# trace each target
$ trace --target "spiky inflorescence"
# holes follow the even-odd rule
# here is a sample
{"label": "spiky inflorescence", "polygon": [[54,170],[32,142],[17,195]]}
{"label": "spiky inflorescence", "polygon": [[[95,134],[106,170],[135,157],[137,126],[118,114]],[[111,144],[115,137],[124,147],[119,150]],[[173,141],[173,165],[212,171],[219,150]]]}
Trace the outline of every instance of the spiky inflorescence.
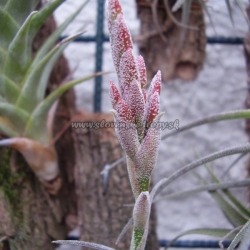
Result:
{"label": "spiky inflorescence", "polygon": [[145,64],[142,56],[135,57],[132,50],[133,48],[131,36],[125,22],[121,6],[118,0],[109,0],[107,3],[107,17],[110,36],[111,47],[114,64],[117,72],[121,95],[112,80],[110,83],[110,95],[116,122],[123,123],[116,127],[117,134],[122,147],[128,156],[128,170],[133,192],[136,199],[142,191],[147,191],[151,175],[156,162],[158,148],[160,140],[160,129],[156,126],[150,128],[151,124],[158,123],[162,114],[159,114],[160,104],[161,72],[158,71],[152,82],[147,93],[146,88],[147,81]]}
{"label": "spiky inflorescence", "polygon": [[159,70],[153,79],[148,92],[146,90],[147,79],[145,63],[142,56],[134,57],[133,52],[132,40],[124,19],[122,9],[119,0],[107,0],[107,16],[113,60],[117,73],[121,95],[112,80],[110,83],[110,96],[113,108],[112,112],[114,112],[115,122],[120,122],[115,127],[121,145],[127,155],[127,165],[129,177],[135,199],[136,200],[133,212],[134,227],[131,245],[131,250],[144,250],[148,232],[148,225],[151,206],[150,196],[148,190],[149,188],[150,178],[156,162],[159,143],[160,143],[160,128],[157,126],[163,113],[160,113],[161,72]]}

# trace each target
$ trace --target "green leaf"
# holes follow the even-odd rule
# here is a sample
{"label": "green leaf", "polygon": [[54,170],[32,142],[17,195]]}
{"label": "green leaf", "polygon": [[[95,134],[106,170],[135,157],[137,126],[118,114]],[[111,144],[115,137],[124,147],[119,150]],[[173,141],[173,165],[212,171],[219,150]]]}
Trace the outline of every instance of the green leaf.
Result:
{"label": "green leaf", "polygon": [[69,44],[73,39],[84,32],[80,32],[70,37],[65,39],[60,43],[53,48],[48,55],[43,58],[43,59],[29,74],[26,81],[23,86],[22,91],[19,97],[17,102],[17,106],[24,109],[28,112],[31,113],[36,107],[44,98],[46,88],[50,74],[53,68],[55,63],[63,51]]}
{"label": "green leaf", "polygon": [[239,226],[245,223],[246,223],[247,219],[236,209],[221,195],[216,192],[210,192],[211,195],[220,207],[222,210],[224,214],[228,219],[231,224],[235,227]]}
{"label": "green leaf", "polygon": [[3,117],[0,116],[0,131],[4,134],[10,137],[14,137],[18,136],[18,133],[14,130],[13,126],[9,120],[7,118]]}
{"label": "green leaf", "polygon": [[[248,209],[234,196],[232,194],[229,190],[225,189],[221,191],[224,193],[224,194],[234,205],[246,218],[250,218],[250,210]],[[213,181],[217,183],[221,183],[220,179],[216,176],[210,167],[206,166],[206,168],[212,178]]]}
{"label": "green leaf", "polygon": [[8,1],[9,0],[0,0],[0,8],[4,8],[4,7]]}
{"label": "green leaf", "polygon": [[[183,236],[190,235],[194,234],[211,236],[218,237],[222,238],[223,237],[227,234],[231,232],[231,229],[221,229],[215,228],[217,229],[205,228],[201,228],[199,229],[194,229],[188,230],[180,234],[168,243],[165,249],[169,247],[177,240],[181,237]],[[231,235],[230,234],[231,240],[234,236],[235,238],[236,233],[235,233]]]}
{"label": "green leaf", "polygon": [[[240,180],[242,181],[237,181],[218,183],[213,183],[187,190],[180,192],[178,192],[161,197],[155,200],[154,202],[156,202],[167,199],[174,199],[183,197],[187,197],[188,195],[192,195],[200,192],[207,191],[215,191],[219,189],[235,188],[240,187],[250,186],[250,180]],[[246,211],[243,211],[249,213],[249,211],[247,208]]]}
{"label": "green leaf", "polygon": [[82,5],[80,5],[78,9],[71,15],[48,37],[37,53],[35,58],[32,64],[33,67],[37,65],[39,61],[43,58],[55,43],[58,39],[61,34],[64,30],[73,20],[80,12],[86,5],[90,0],[86,0]]}
{"label": "green leaf", "polygon": [[30,47],[31,45],[31,40],[32,42],[34,38],[38,31],[47,19],[53,13],[56,8],[62,4],[65,0],[53,0],[47,5],[39,11],[37,15],[32,18],[32,21],[30,25]]}
{"label": "green leaf", "polygon": [[1,94],[11,103],[15,103],[20,93],[20,88],[12,81],[7,77],[3,75],[0,75],[0,94]]}
{"label": "green leaf", "polygon": [[2,116],[8,118],[9,120],[13,125],[17,131],[22,132],[29,118],[29,114],[25,111],[11,104],[7,103],[0,103],[0,116]]}
{"label": "green leaf", "polygon": [[22,27],[21,27],[13,40],[10,45],[8,50],[8,54],[4,67],[4,73],[15,82],[20,83],[27,70],[30,65],[31,57],[31,48],[29,45],[29,31],[30,23],[32,19],[37,13],[38,12],[32,12],[26,20]]}
{"label": "green leaf", "polygon": [[151,196],[151,200],[153,200],[155,196],[159,194],[162,190],[172,182],[181,176],[190,171],[204,164],[215,160],[229,155],[237,154],[246,152],[250,152],[250,143],[245,143],[247,144],[227,148],[223,150],[218,151],[214,153],[201,158],[187,165],[175,172],[170,176],[168,178],[164,178],[157,183],[152,190],[150,196]]}
{"label": "green leaf", "polygon": [[86,247],[98,250],[115,250],[115,249],[102,245],[94,243],[86,242],[82,241],[66,240],[57,240],[59,241],[54,241],[51,243],[60,244],[70,245],[81,246]]}
{"label": "green leaf", "polygon": [[19,28],[18,24],[14,21],[14,20],[7,12],[0,8],[0,27],[1,33],[0,46],[3,50],[7,50],[9,46],[9,45],[15,36]]}
{"label": "green leaf", "polygon": [[244,217],[250,218],[250,210],[245,206],[233,195],[232,194],[232,193],[227,190],[224,191],[227,196],[230,200],[239,210],[241,212],[246,216]]}
{"label": "green leaf", "polygon": [[93,78],[100,75],[104,73],[97,73],[92,75],[72,81],[65,84],[60,87],[54,91],[41,102],[33,112],[26,126],[24,135],[27,137],[32,138],[44,144],[47,144],[50,140],[52,138],[48,138],[48,132],[46,126],[47,115],[49,111],[49,110],[55,101],[64,93],[71,88],[78,84]]}
{"label": "green leaf", "polygon": [[212,123],[220,121],[230,120],[237,119],[241,119],[250,118],[250,110],[248,109],[246,110],[240,110],[225,112],[208,116],[204,118],[194,121],[186,125],[181,127],[177,130],[166,134],[163,136],[162,135],[162,140],[174,135],[180,132],[194,128],[201,125]]}
{"label": "green leaf", "polygon": [[246,228],[243,234],[243,236],[239,247],[238,250],[244,250],[249,249],[250,245],[250,221],[246,224]]}
{"label": "green leaf", "polygon": [[21,26],[29,14],[34,10],[37,5],[39,1],[40,0],[9,0],[4,9],[6,11],[14,18],[17,23]]}
{"label": "green leaf", "polygon": [[3,68],[3,67],[5,60],[7,54],[5,50],[0,47],[0,72],[2,72]]}
{"label": "green leaf", "polygon": [[[235,248],[238,244],[243,238],[245,234],[245,233],[249,231],[250,221],[250,219],[242,228],[233,240],[227,250],[234,250]],[[248,239],[249,241],[249,235],[247,235]],[[245,249],[240,249],[243,250],[247,250]]]}
{"label": "green leaf", "polygon": [[[231,224],[235,227],[239,226],[245,223],[247,220],[230,202],[229,203],[225,197],[224,193],[220,193],[216,191],[210,191],[209,193],[217,203],[220,207],[225,216]],[[206,180],[197,173],[196,174],[197,177],[203,184],[207,184]],[[209,169],[208,167],[205,168]]]}
{"label": "green leaf", "polygon": [[57,45],[33,70],[33,71],[29,73],[27,79],[22,88],[22,90],[17,100],[16,105],[21,108],[25,109],[29,113],[33,111],[39,103],[43,100],[46,88],[47,82],[48,84],[48,79],[53,68],[54,64],[63,51],[67,44],[63,44],[63,46]]}

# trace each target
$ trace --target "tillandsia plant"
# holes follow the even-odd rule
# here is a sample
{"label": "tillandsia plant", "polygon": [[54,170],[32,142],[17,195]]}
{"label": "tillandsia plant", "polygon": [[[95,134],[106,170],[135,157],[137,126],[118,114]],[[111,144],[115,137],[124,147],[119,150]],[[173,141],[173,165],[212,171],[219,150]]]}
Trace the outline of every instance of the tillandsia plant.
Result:
{"label": "tillandsia plant", "polygon": [[[144,60],[140,55],[136,58],[133,54],[133,48],[131,36],[125,22],[121,6],[118,0],[108,0],[106,6],[108,26],[110,34],[110,40],[113,59],[118,78],[120,93],[112,80],[110,83],[110,95],[115,122],[117,123],[116,130],[120,143],[127,156],[127,165],[129,177],[135,199],[135,204],[133,212],[133,221],[134,227],[130,250],[142,250],[145,248],[148,232],[149,217],[151,208],[149,189],[150,178],[156,162],[158,148],[160,141],[160,130],[153,123],[158,123],[163,113],[160,113],[160,103],[161,75],[160,70],[154,77],[148,91],[146,91],[147,80]],[[82,244],[82,246],[90,246],[91,243],[81,242],[66,242],[67,243]],[[98,249],[110,249],[100,245]],[[66,243],[63,241],[58,241],[54,243]],[[97,244],[93,244],[92,248],[95,248]]]}
{"label": "tillandsia plant", "polygon": [[35,56],[32,55],[32,42],[37,32],[54,10],[64,2],[64,0],[56,0],[48,2],[40,11],[34,11],[40,0],[0,0],[0,29],[1,33],[0,40],[0,132],[9,138],[4,139],[0,141],[0,146],[8,146],[19,151],[23,156],[31,168],[39,179],[46,187],[51,194],[57,194],[62,184],[57,161],[57,155],[52,142],[52,132],[53,120],[56,108],[56,100],[65,92],[77,84],[94,77],[93,75],[65,83],[46,97],[45,94],[48,79],[55,63],[64,50],[71,41],[82,32],[64,40],[55,46],[54,45],[62,32],[68,25],[85,6],[89,0],[86,1],[69,17],[55,30],[41,47]]}

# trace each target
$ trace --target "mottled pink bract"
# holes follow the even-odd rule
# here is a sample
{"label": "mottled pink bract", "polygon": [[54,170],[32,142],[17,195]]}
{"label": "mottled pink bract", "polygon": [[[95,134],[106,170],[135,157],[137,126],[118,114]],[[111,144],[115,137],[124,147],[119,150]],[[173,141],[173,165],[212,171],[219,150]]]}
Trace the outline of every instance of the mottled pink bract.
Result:
{"label": "mottled pink bract", "polygon": [[138,179],[150,179],[153,170],[155,166],[157,160],[158,150],[160,143],[161,134],[161,130],[157,125],[160,119],[160,117],[164,114],[160,114],[155,118],[154,122],[155,126],[150,127],[139,148],[137,154],[136,152],[135,161],[136,175]]}
{"label": "mottled pink bract", "polygon": [[[122,97],[124,98],[124,91],[132,82],[136,81],[138,84],[139,86],[139,74],[135,59],[131,48],[129,48],[123,53],[120,59],[119,69],[118,76],[119,83]],[[141,89],[139,88],[138,88],[139,90]]]}
{"label": "mottled pink bract", "polygon": [[117,125],[115,128],[118,138],[120,142],[121,146],[128,156],[133,160],[134,160],[135,154],[136,154],[138,150],[139,144],[138,136],[135,124],[134,125],[131,121],[127,121],[123,120],[121,116],[118,116],[118,114],[114,114],[115,116],[115,122]]}
{"label": "mottled pink bract", "polygon": [[148,128],[147,125],[158,122],[162,114],[159,115],[160,105],[161,73],[159,70],[152,81],[148,92],[146,92],[147,78],[145,63],[142,56],[135,57],[133,54],[133,47],[130,33],[126,25],[119,0],[107,0],[107,15],[112,55],[118,78],[118,82],[120,93],[114,83],[110,81],[110,97],[114,110],[115,122],[122,125],[114,127],[122,147],[127,155],[127,163],[130,181],[136,201],[141,192],[148,189],[148,185],[150,181],[151,174],[156,162],[158,148],[160,140],[160,129],[156,128]]}
{"label": "mottled pink bract", "polygon": [[159,113],[160,103],[160,97],[158,93],[156,92],[152,95],[151,95],[148,101],[146,111],[146,118],[147,126],[150,126],[151,123]]}
{"label": "mottled pink bract", "polygon": [[157,73],[152,80],[151,85],[150,83],[150,87],[148,91],[148,97],[150,98],[151,95],[156,92],[160,95],[161,87],[161,71],[158,71]]}
{"label": "mottled pink bract", "polygon": [[113,107],[116,110],[117,114],[122,122],[128,122],[132,123],[134,121],[134,117],[129,107],[120,96],[119,92],[113,82],[114,81],[110,81],[110,96]]}
{"label": "mottled pink bract", "polygon": [[140,54],[136,59],[137,64],[139,72],[140,79],[141,89],[145,89],[147,84],[147,77],[145,63],[143,58]]}
{"label": "mottled pink bract", "polygon": [[117,73],[119,72],[119,68],[120,60],[122,55],[127,49],[132,48],[133,48],[131,36],[129,31],[126,25],[120,5],[118,0],[110,0],[108,1],[107,2],[107,12],[108,26],[110,34],[110,40],[113,59],[116,69]]}

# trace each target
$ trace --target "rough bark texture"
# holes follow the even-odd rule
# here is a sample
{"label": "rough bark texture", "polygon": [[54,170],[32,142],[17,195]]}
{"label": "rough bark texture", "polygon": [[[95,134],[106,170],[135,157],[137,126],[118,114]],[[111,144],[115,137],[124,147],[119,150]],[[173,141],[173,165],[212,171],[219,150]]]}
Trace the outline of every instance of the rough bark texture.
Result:
{"label": "rough bark texture", "polygon": [[[75,161],[75,155],[73,146],[73,140],[69,129],[56,141],[56,148],[58,155],[60,169],[64,184],[62,189],[56,197],[50,196],[31,171],[21,156],[17,152],[12,152],[11,157],[8,149],[1,150],[0,154],[1,170],[4,164],[11,164],[11,169],[7,165],[4,173],[2,170],[0,174],[0,211],[1,217],[0,224],[0,238],[4,236],[6,240],[2,242],[2,248],[6,250],[10,248],[10,244],[16,245],[18,249],[27,249],[38,250],[42,249],[51,250],[55,248],[51,243],[52,240],[59,239],[64,239],[69,228],[66,222],[69,215],[76,215],[76,198],[73,174]],[[73,90],[66,93],[60,100],[57,110],[54,128],[54,134],[57,135],[65,126],[70,120],[75,111],[74,96]],[[69,67],[65,58],[61,56],[53,71],[49,81],[47,93],[56,88],[70,73]],[[57,27],[52,16],[41,29],[35,39],[33,47],[34,54],[48,36]],[[13,194],[7,191],[12,188]]]}
{"label": "rough bark texture", "polygon": [[[103,169],[105,165],[113,162],[123,156],[123,152],[120,146],[116,135],[114,129],[108,128],[93,129],[85,128],[79,128],[74,130],[75,136],[78,142],[76,151],[78,154],[77,158],[76,179],[79,201],[78,206],[81,234],[81,239],[85,241],[95,242],[119,249],[129,249],[131,240],[132,226],[119,244],[115,246],[115,241],[125,225],[132,216],[132,207],[125,207],[124,204],[133,204],[134,200],[129,181],[126,166],[126,162],[124,161],[110,171],[108,182],[107,191],[104,190],[103,182],[103,178],[100,173]],[[151,220],[149,238],[146,249],[159,249],[156,234],[156,221],[153,209],[151,216]],[[113,122],[113,116],[105,114],[85,114],[78,117],[77,121],[88,122],[99,121],[104,120],[108,122]]]}
{"label": "rough bark texture", "polygon": [[[244,50],[246,62],[246,66],[248,77],[247,84],[248,92],[245,103],[245,107],[246,109],[250,109],[250,32],[248,32],[245,37],[244,44]],[[250,119],[246,119],[246,123],[245,130],[249,138],[250,138]],[[247,165],[248,177],[250,177],[250,160],[249,158]],[[249,20],[250,20],[250,6],[249,4],[246,10],[247,10],[247,12]],[[249,200],[250,198],[250,191],[249,193]]]}
{"label": "rough bark texture", "polygon": [[[195,2],[193,2],[191,9],[189,21],[188,25],[197,28],[198,30],[187,29],[182,44],[181,39],[182,27],[178,26],[173,20],[169,14],[171,7],[175,1],[171,0],[166,2],[170,3],[167,9],[163,0],[154,1],[140,0],[136,0],[137,4],[138,16],[141,21],[141,25],[140,36],[134,39],[139,42],[140,54],[144,57],[147,69],[147,74],[149,81],[159,69],[162,73],[163,81],[166,82],[171,79],[180,78],[184,80],[193,80],[202,68],[205,55],[205,48],[206,42],[205,31],[205,27],[202,8]],[[181,22],[181,9],[172,14],[177,21]],[[156,8],[151,7],[157,2],[158,3]],[[157,13],[153,15],[155,9]],[[161,29],[162,34],[158,33]]]}

